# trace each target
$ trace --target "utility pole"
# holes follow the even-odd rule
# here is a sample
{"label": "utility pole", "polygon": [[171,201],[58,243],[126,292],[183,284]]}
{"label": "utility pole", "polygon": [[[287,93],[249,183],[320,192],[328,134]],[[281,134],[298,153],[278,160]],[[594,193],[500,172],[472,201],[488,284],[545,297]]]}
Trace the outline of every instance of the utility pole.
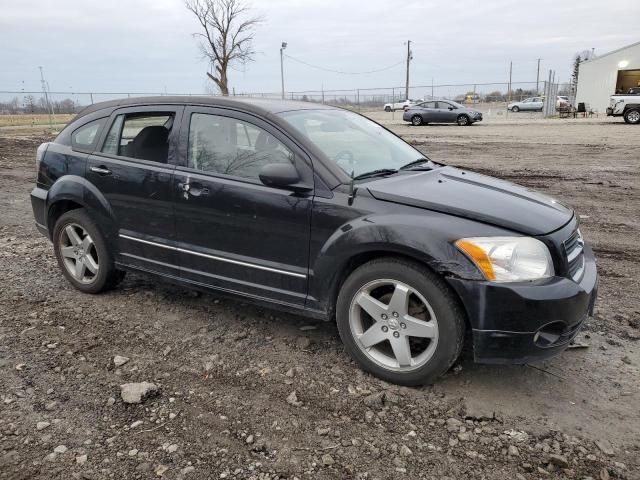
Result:
{"label": "utility pole", "polygon": [[407,40],[407,49],[406,70],[406,77],[405,96],[405,100],[409,100],[409,75],[410,61],[412,57],[410,48],[411,40]]}
{"label": "utility pole", "polygon": [[45,80],[42,66],[39,66],[39,68],[41,76],[41,81],[43,93],[44,94],[48,112],[49,116],[49,120],[50,128],[53,128],[52,115],[52,111],[51,104],[49,100],[47,89],[47,83]]}
{"label": "utility pole", "polygon": [[537,68],[536,93],[539,94],[539,82],[540,68],[540,64],[541,58],[538,58],[537,61]]}
{"label": "utility pole", "polygon": [[285,97],[284,79],[283,62],[283,51],[287,46],[287,42],[283,42],[281,43],[280,54],[281,74],[281,88],[282,98],[284,101]]}
{"label": "utility pole", "polygon": [[510,104],[512,97],[512,61],[510,61],[509,75],[508,92],[508,101]]}

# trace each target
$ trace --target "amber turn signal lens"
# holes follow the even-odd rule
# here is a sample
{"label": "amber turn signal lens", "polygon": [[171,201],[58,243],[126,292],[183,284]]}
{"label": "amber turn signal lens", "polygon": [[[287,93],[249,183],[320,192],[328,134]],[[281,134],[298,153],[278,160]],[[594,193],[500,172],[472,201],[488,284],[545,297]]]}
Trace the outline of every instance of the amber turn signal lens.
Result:
{"label": "amber turn signal lens", "polygon": [[488,280],[493,281],[497,278],[491,261],[483,249],[476,245],[464,239],[462,239],[455,242],[456,247],[466,254],[476,265]]}

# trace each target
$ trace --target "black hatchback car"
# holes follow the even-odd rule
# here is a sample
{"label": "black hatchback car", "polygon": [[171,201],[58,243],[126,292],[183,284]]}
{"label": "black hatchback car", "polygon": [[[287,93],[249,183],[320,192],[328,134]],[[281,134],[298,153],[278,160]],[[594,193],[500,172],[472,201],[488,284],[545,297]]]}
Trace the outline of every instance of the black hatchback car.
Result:
{"label": "black hatchback car", "polygon": [[38,229],[52,240],[60,268],[70,283],[83,292],[96,293],[116,285],[127,271],[142,272],[198,289],[237,295],[270,306],[336,322],[347,351],[363,368],[384,379],[409,386],[433,381],[457,359],[468,332],[476,362],[521,363],[556,355],[572,340],[593,308],[598,281],[593,251],[584,243],[575,213],[555,200],[504,181],[436,163],[375,122],[353,112],[310,103],[203,97],[156,97],[105,102],[87,107],[51,142],[37,149],[37,185],[30,195]]}

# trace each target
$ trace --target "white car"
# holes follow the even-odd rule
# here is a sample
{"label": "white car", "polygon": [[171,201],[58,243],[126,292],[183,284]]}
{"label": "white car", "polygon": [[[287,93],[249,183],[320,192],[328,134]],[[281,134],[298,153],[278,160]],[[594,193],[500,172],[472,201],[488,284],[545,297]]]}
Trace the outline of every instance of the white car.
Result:
{"label": "white car", "polygon": [[612,116],[617,117],[622,116],[625,122],[631,124],[640,124],[640,89],[633,88],[628,91],[628,94],[615,94],[610,97],[610,105],[606,110],[607,116]]}
{"label": "white car", "polygon": [[542,111],[543,107],[543,97],[530,97],[522,101],[516,102],[512,102],[508,104],[507,109],[513,112],[526,111]]}
{"label": "white car", "polygon": [[570,107],[570,104],[569,99],[567,96],[559,95],[557,97],[556,105],[556,109],[559,110],[561,109]]}
{"label": "white car", "polygon": [[388,103],[384,105],[384,111],[389,112],[399,110],[405,110],[409,107],[416,104],[424,101],[424,99],[419,99],[415,100],[411,99],[408,99],[401,102],[392,103]]}

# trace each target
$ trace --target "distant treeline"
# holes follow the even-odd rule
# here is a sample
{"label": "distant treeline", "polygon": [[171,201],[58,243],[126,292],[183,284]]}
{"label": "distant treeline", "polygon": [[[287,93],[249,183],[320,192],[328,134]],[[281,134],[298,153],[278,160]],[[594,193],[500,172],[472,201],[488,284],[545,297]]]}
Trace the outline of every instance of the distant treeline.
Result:
{"label": "distant treeline", "polygon": [[77,113],[83,106],[68,98],[61,100],[50,100],[48,105],[45,97],[36,97],[32,95],[27,95],[21,98],[15,97],[8,101],[0,101],[0,114],[34,114],[49,113],[51,109],[55,113],[68,114]]}

